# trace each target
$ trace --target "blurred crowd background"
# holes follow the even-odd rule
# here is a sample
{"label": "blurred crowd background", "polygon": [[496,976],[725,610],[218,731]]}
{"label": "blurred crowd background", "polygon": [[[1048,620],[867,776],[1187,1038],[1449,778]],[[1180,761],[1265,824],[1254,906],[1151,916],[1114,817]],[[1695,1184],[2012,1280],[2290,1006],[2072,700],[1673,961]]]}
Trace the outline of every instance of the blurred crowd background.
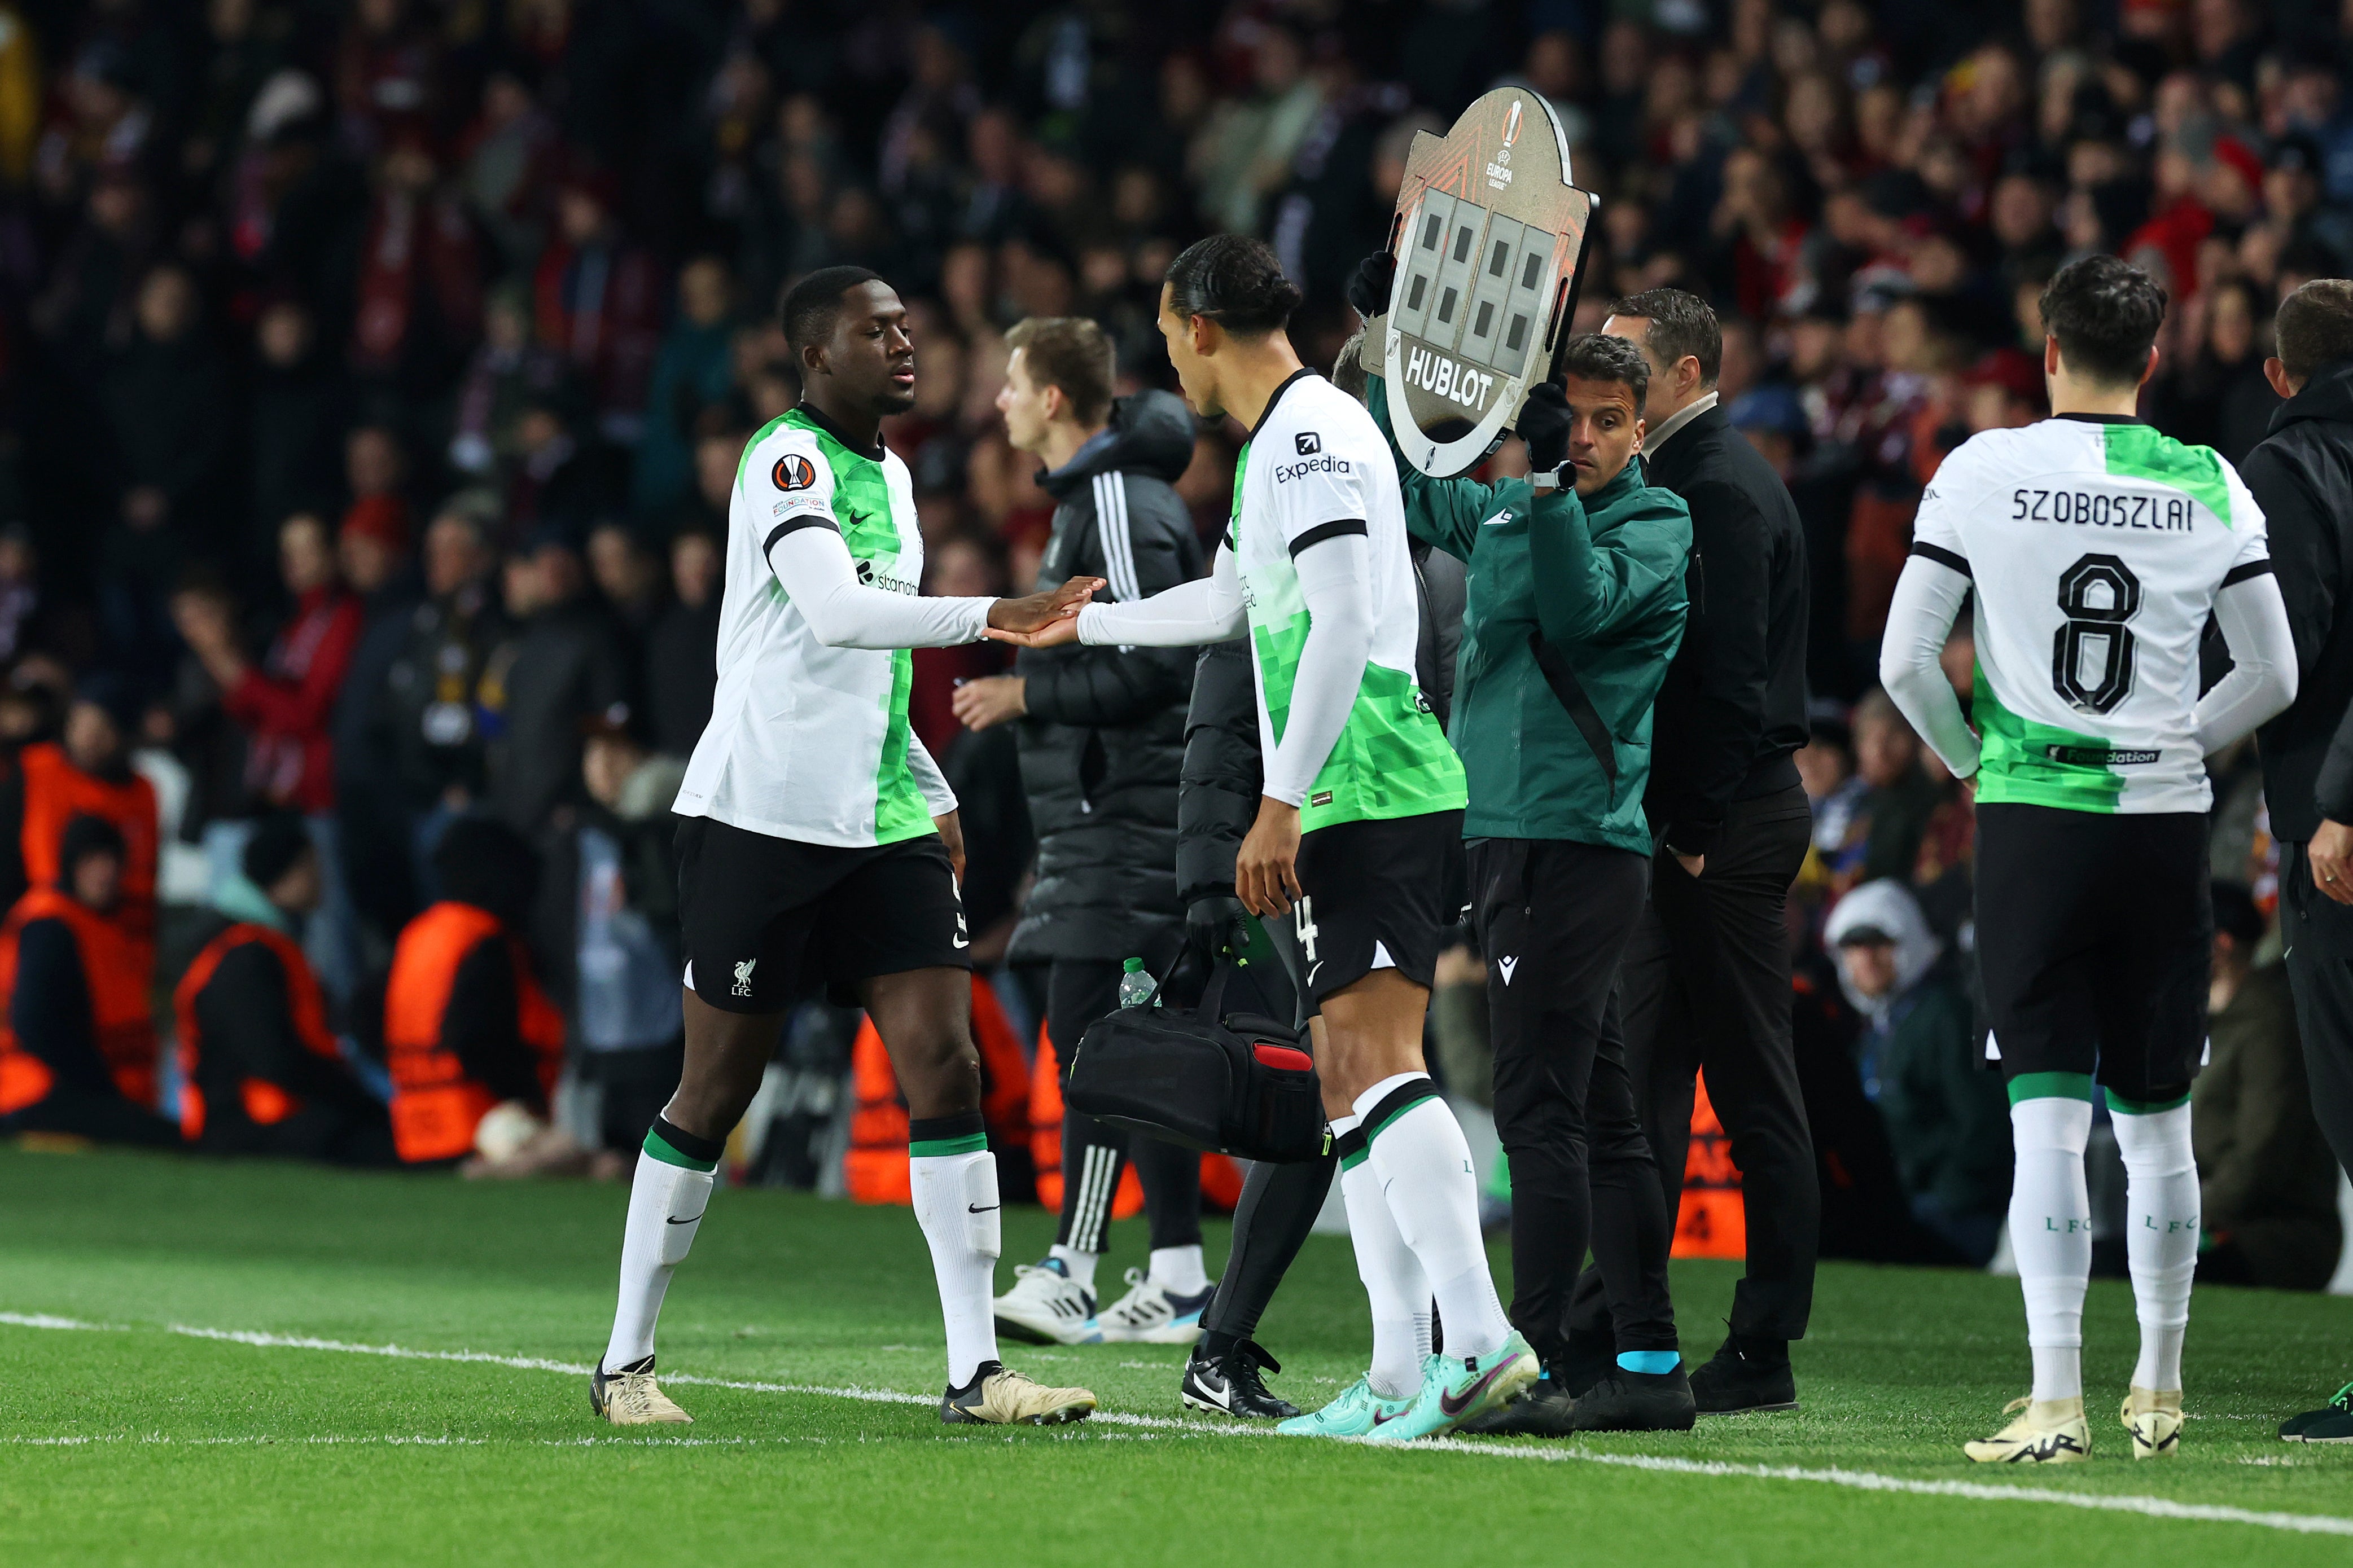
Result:
{"label": "blurred crowd background", "polygon": [[[1006,329],[1026,315],[1092,315],[1113,334],[1125,387],[1169,384],[1152,320],[1164,266],[1190,238],[1223,229],[1265,236],[1307,295],[1293,337],[1324,363],[1356,324],[1341,291],[1358,258],[1382,243],[1411,140],[1499,82],[1525,83],[1556,106],[1577,182],[1602,198],[1577,328],[1597,327],[1613,295],[1671,283],[1707,296],[1725,320],[1724,405],[1786,478],[1808,529],[1817,741],[1800,758],[1819,821],[1792,933],[1829,1203],[1851,1202],[1856,1247],[1899,1209],[1905,1247],[1985,1261],[2009,1185],[1999,1081],[1970,1072],[1969,803],[1870,680],[1919,493],[1958,440],[2043,413],[2036,292],[2065,259],[2112,250],[2156,272],[2173,300],[2145,411],[2166,433],[2242,457],[2276,404],[2260,372],[2275,301],[2303,279],[2353,272],[2353,8],[2316,0],[2043,0],[1937,6],[1869,0],[1261,0],[922,5],[875,0],[0,0],[0,735],[12,749],[69,729],[129,751],[162,802],[160,994],[174,982],[173,915],[216,901],[257,816],[299,811],[326,854],[328,889],[307,942],[343,1026],[365,1045],[396,936],[437,889],[432,849],[451,820],[488,816],[531,841],[542,867],[533,955],[582,1053],[649,1045],[648,1005],[611,976],[674,935],[663,879],[668,792],[708,712],[725,501],[745,437],[798,396],[774,310],[781,289],[813,266],[852,261],[881,270],[913,310],[920,401],[886,433],[913,468],[935,593],[1027,587],[1053,509],[997,419]],[[1009,732],[958,737],[952,683],[1001,667],[992,645],[916,655],[915,726],[965,795],[978,950],[1001,953],[1029,853]],[[2257,1081],[2295,1041],[2267,952],[2271,863],[2253,754],[2220,760],[2214,860],[2238,963],[2217,986],[2217,1066],[2253,1030]],[[2336,1258],[2334,1175],[2316,1141],[2256,1119],[2214,1167],[2301,1162],[2300,1203]],[[1223,517],[1239,431],[1205,426],[1180,489],[1208,531]],[[808,1084],[776,1104],[822,1128],[846,1044],[796,1028]],[[1868,884],[1869,925],[1838,909]]]}

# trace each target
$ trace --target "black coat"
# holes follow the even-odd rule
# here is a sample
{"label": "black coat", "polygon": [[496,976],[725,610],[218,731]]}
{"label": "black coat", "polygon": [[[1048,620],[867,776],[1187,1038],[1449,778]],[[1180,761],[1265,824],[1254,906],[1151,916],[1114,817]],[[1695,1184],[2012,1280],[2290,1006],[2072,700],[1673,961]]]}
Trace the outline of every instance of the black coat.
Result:
{"label": "black coat", "polygon": [[[1035,884],[1008,952],[1016,961],[1118,959],[1168,948],[1183,918],[1172,876],[1186,701],[1194,655],[1190,649],[1073,646],[1022,651],[1015,669],[1025,680],[1026,713],[1018,731],[1022,778],[1039,847]],[[1205,568],[1188,510],[1171,487],[1191,461],[1195,435],[1190,414],[1174,395],[1148,391],[1117,402],[1107,431],[1039,481],[1059,502],[1039,582],[1042,589],[1075,574],[1104,577],[1103,602],[1137,599],[1202,575]]]}
{"label": "black coat", "polygon": [[1181,779],[1176,865],[1178,900],[1186,906],[1202,898],[1232,896],[1238,849],[1255,819],[1263,788],[1253,664],[1248,641],[1237,639],[1204,647],[1198,655],[1186,728]]}
{"label": "black coat", "polygon": [[2267,437],[2250,452],[2240,472],[2266,521],[2270,552],[2295,642],[2300,677],[2296,700],[2258,731],[2272,832],[2281,841],[2309,840],[2322,817],[2316,795],[2324,756],[2353,702],[2353,614],[2340,613],[2353,596],[2353,361],[2321,368],[2296,396],[2275,409]]}
{"label": "black coat", "polygon": [[628,706],[635,698],[617,626],[601,609],[584,599],[540,610],[524,622],[514,640],[491,657],[481,684],[481,706],[498,712],[497,731],[489,737],[487,752],[489,805],[495,813],[525,836],[542,833],[558,804],[575,803],[585,793],[581,775],[582,721]]}
{"label": "black coat", "polygon": [[1673,435],[1647,464],[1649,480],[1683,498],[1691,513],[1693,542],[1686,568],[1687,627],[1655,706],[1652,767],[1645,799],[1646,815],[1664,843],[1683,854],[1704,854],[1716,844],[1729,804],[1798,784],[1792,755],[1809,737],[1805,668],[1809,575],[1802,525],[1787,489],[1774,470],[1717,408],[1710,408]]}

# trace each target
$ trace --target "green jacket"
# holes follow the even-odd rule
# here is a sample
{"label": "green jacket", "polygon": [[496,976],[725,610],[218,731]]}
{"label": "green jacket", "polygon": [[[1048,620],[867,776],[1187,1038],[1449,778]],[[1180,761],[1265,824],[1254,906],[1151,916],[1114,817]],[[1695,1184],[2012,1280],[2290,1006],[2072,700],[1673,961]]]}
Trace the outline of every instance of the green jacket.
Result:
{"label": "green jacket", "polygon": [[1684,567],[1692,533],[1684,501],[1647,484],[1636,461],[1589,501],[1567,489],[1539,493],[1516,479],[1490,486],[1468,479],[1434,479],[1415,468],[1395,447],[1381,376],[1368,385],[1367,406],[1392,441],[1409,531],[1467,563],[1467,599],[1449,738],[1463,760],[1469,784],[1464,837],[1574,840],[1651,855],[1654,838],[1641,807],[1650,766],[1652,707],[1683,633],[1686,614]]}

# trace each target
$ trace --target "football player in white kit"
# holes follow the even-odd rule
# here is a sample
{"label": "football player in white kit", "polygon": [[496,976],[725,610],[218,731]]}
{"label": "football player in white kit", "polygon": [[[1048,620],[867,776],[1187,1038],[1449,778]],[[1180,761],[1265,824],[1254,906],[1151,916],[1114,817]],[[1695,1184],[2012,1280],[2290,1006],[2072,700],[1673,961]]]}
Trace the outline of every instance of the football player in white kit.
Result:
{"label": "football player in white kit", "polygon": [[[1890,695],[1957,777],[1974,780],[1978,823],[1975,936],[1994,1044],[2010,1093],[2016,1164],[2008,1227],[2024,1292],[2034,1380],[2010,1424],[1966,1449],[1978,1462],[2068,1462],[2089,1454],[2080,1371],[2081,1317],[2093,1243],[2084,1162],[2095,1090],[2105,1094],[2127,1172],[2128,1254],[2141,1346],[2121,1416],[2138,1458],[2178,1454],[2182,1406],[2181,1349],[2200,1233],[2199,1183],[2191,1153],[2189,1086],[2202,1058],[2211,942],[2204,757],[2250,732],[2294,699],[2296,659],[2259,510],[2232,466],[2209,448],[2172,441],[2136,417],[2138,391],[2153,370],[2166,293],[2142,271],[2111,256],[2092,256],[2063,268],[2042,296],[2050,420],[1976,435],[1947,458],[1926,490],[1886,626],[1880,676]],[[1977,669],[1968,716],[1937,663],[1957,611],[1973,593]],[[2201,698],[2198,649],[2210,616],[2224,637],[2234,668]]]}
{"label": "football player in white kit", "polygon": [[932,1255],[946,1329],[948,1369],[943,1421],[1050,1424],[1083,1418],[1096,1405],[1091,1392],[1039,1385],[997,1361],[990,1306],[1000,1224],[995,1163],[982,1128],[979,1062],[970,1036],[970,947],[957,889],[963,852],[955,796],[909,724],[910,648],[976,642],[987,628],[1029,630],[1071,615],[1103,582],[1086,577],[1019,599],[920,597],[923,547],[907,465],[882,443],[881,420],[913,405],[915,360],[905,309],[892,287],[863,268],[813,271],[785,296],[782,322],[804,378],[804,401],[749,441],[732,492],[712,717],[694,750],[678,799],[686,1059],[681,1087],[649,1130],[631,1187],[614,1331],[591,1380],[591,1407],[617,1426],[688,1421],[655,1382],[654,1327],[670,1279],[699,1229],[726,1139],[748,1106],[775,1048],[786,1011],[808,982],[821,980],[839,1003],[864,1006],[889,1050],[909,1108],[913,1207]]}
{"label": "football player in white kit", "polygon": [[[1073,640],[1106,645],[1188,646],[1248,635],[1257,679],[1265,794],[1236,860],[1237,897],[1294,945],[1316,1013],[1311,1026],[1357,1260],[1375,1318],[1372,1367],[1323,1410],[1283,1422],[1282,1432],[1390,1441],[1442,1434],[1506,1403],[1538,1376],[1538,1362],[1497,1300],[1479,1229],[1469,1145],[1421,1060],[1422,1026],[1441,931],[1459,910],[1465,773],[1414,678],[1420,617],[1398,481],[1388,441],[1363,405],[1302,364],[1283,329],[1301,296],[1262,241],[1220,234],[1190,246],[1169,268],[1157,321],[1188,405],[1206,416],[1230,415],[1251,427],[1237,465],[1232,519],[1209,575],[1129,603],[1096,605],[1031,635],[990,634],[1034,647]],[[1443,1312],[1445,1353],[1430,1354],[1430,1303]]]}

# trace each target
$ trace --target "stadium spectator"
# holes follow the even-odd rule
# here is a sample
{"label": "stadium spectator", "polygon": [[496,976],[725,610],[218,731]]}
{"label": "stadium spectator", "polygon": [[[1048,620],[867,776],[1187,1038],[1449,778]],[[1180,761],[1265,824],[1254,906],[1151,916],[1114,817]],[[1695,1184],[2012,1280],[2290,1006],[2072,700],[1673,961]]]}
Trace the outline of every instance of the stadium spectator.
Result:
{"label": "stadium spectator", "polygon": [[2312,1112],[2287,971],[2280,963],[2257,963],[2267,924],[2245,887],[2219,881],[2213,888],[2216,929],[2210,1004],[2211,1059],[2192,1085],[2192,1132],[2200,1181],[2201,1223],[2212,1240],[2199,1255],[2198,1275],[2208,1281],[2309,1290],[2327,1287],[2344,1240],[2337,1207],[2338,1166]]}
{"label": "stadium spectator", "polygon": [[497,514],[495,501],[470,491],[451,500],[427,527],[423,544],[423,574],[427,600],[409,619],[406,646],[385,671],[385,721],[409,818],[419,892],[433,888],[429,857],[444,826],[480,796],[486,782],[478,690],[490,656],[507,636],[508,624],[492,579],[499,562],[490,540]]}
{"label": "stadium spectator", "polygon": [[683,774],[683,759],[649,752],[628,721],[600,714],[584,726],[583,772],[586,793],[571,851],[576,864],[574,1006],[580,1076],[598,1091],[598,1147],[622,1155],[638,1148],[680,1079],[683,1041],[679,976],[681,963],[671,805]]}
{"label": "stadium spectator", "polygon": [[55,877],[22,895],[0,927],[0,988],[8,997],[5,1031],[0,1034],[0,1129],[11,1132],[58,1132],[106,1142],[175,1147],[180,1130],[156,1113],[157,1045],[147,984],[153,963],[128,937],[119,916],[127,861],[125,838],[111,822],[79,815],[67,824],[57,854]]}
{"label": "stadium spectator", "polygon": [[578,804],[582,722],[599,714],[626,719],[634,694],[624,641],[611,616],[588,595],[585,564],[571,537],[555,529],[542,529],[503,565],[505,605],[512,634],[491,656],[476,692],[486,735],[487,806],[505,822],[527,836],[553,827],[557,806]]}
{"label": "stadium spectator", "polygon": [[330,719],[334,776],[337,861],[356,920],[363,923],[364,951],[388,945],[411,910],[407,816],[398,780],[398,755],[385,721],[385,699],[392,668],[406,646],[418,594],[400,513],[386,503],[355,503],[338,531],[338,558],[343,581],[360,601],[363,626]]}
{"label": "stadium spectator", "polygon": [[1838,902],[1825,930],[1825,942],[1837,957],[1841,988],[1863,1023],[1855,1061],[1864,1092],[1883,1115],[1911,1215],[1973,1266],[1983,1266],[1993,1256],[2010,1195],[2009,1110],[2000,1080],[1981,1068],[1970,1003],[1916,900],[1901,881],[1883,879],[1859,886]]}
{"label": "stadium spectator", "polygon": [[322,988],[300,943],[302,922],[319,911],[325,886],[325,862],[301,816],[282,812],[260,819],[244,846],[239,874],[221,884],[214,897],[214,919],[174,990],[182,1134],[205,1152],[307,1158],[353,1165],[390,1165],[395,1160],[387,1111],[343,1063]]}
{"label": "stadium spectator", "polygon": [[669,550],[671,596],[649,632],[644,684],[655,745],[665,754],[689,756],[710,717],[716,679],[716,644],[722,593],[722,561],[717,536],[702,526],[684,528],[672,538]]}
{"label": "stadium spectator", "polygon": [[330,505],[343,487],[343,477],[335,470],[334,456],[353,418],[349,388],[333,354],[317,342],[314,321],[303,305],[290,298],[269,303],[255,326],[254,344],[256,363],[247,424],[250,495],[240,556],[256,555],[285,517]]}
{"label": "stadium spectator", "polygon": [[359,957],[350,902],[334,854],[334,765],[331,717],[362,628],[362,605],[339,581],[334,544],[322,518],[305,511],[288,518],[279,530],[280,579],[294,612],[258,663],[248,661],[233,625],[212,600],[185,595],[174,605],[176,626],[219,692],[223,711],[246,731],[247,793],[258,806],[295,810],[306,818],[322,846],[322,904],[310,933],[310,952],[319,978],[338,999],[347,995],[358,981]]}
{"label": "stadium spectator", "polygon": [[693,444],[704,410],[724,402],[731,389],[733,374],[732,282],[724,261],[706,255],[690,261],[681,271],[677,284],[678,311],[657,353],[647,395],[645,426],[636,449],[632,500],[640,514],[658,515],[679,501],[693,485]]}

